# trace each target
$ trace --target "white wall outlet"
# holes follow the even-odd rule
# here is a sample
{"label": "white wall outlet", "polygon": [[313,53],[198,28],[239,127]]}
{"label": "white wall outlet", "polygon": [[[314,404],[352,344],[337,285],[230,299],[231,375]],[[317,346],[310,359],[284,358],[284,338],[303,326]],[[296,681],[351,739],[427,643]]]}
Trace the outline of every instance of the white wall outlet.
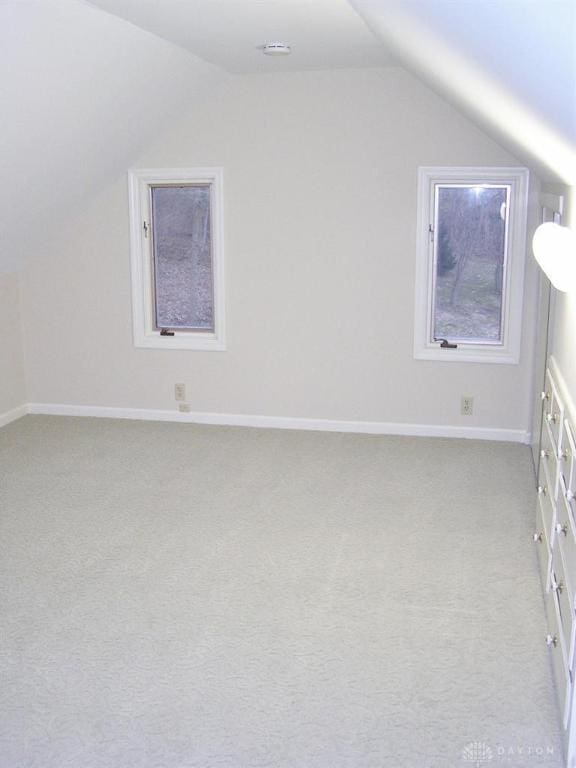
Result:
{"label": "white wall outlet", "polygon": [[186,400],[186,388],[184,383],[177,383],[174,388],[175,394],[175,401],[182,401]]}
{"label": "white wall outlet", "polygon": [[180,403],[178,407],[179,412],[184,413],[189,413],[190,411],[190,405],[186,403]]}
{"label": "white wall outlet", "polygon": [[462,396],[461,401],[461,415],[467,416],[471,416],[473,413],[474,398],[471,396]]}

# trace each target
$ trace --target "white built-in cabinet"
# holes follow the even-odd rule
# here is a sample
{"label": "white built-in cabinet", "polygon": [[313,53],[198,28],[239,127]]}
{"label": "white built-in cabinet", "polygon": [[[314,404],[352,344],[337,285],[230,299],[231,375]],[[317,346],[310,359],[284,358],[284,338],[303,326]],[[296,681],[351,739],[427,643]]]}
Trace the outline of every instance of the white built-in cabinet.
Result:
{"label": "white built-in cabinet", "polygon": [[546,609],[548,629],[544,639],[548,645],[559,705],[567,768],[576,768],[576,708],[574,695],[576,666],[576,467],[575,425],[569,415],[572,409],[566,409],[565,396],[559,385],[559,379],[550,366],[546,374],[545,388],[542,394],[542,422],[538,474],[538,497],[536,527],[534,539],[538,552]]}

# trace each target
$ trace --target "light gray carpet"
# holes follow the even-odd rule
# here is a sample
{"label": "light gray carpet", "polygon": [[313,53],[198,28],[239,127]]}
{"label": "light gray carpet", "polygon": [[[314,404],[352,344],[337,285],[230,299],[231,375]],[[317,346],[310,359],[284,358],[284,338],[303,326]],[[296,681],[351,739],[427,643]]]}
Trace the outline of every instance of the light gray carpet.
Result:
{"label": "light gray carpet", "polygon": [[482,442],[272,431],[156,423],[30,416],[0,430],[0,564],[2,615],[0,670],[0,768],[449,768],[477,764],[461,756],[465,746],[478,741],[492,764],[557,768],[562,764],[557,711],[544,638],[546,629],[531,535],[535,504],[529,449],[523,446]]}

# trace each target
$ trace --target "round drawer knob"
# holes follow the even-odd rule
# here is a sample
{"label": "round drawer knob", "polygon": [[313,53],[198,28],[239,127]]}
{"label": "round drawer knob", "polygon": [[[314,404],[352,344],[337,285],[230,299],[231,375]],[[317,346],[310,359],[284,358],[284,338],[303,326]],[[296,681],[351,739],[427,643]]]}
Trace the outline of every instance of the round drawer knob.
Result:
{"label": "round drawer knob", "polygon": [[568,525],[567,523],[561,524],[563,523],[558,523],[555,525],[555,529],[556,533],[560,534],[561,533],[567,536],[568,530]]}
{"label": "round drawer knob", "polygon": [[543,540],[543,532],[535,532],[533,535],[533,540],[535,543],[542,542]]}
{"label": "round drawer knob", "polygon": [[543,449],[542,449],[540,453],[541,458],[546,459],[548,459],[550,454],[549,453],[549,452]]}
{"label": "round drawer knob", "polygon": [[549,634],[546,637],[546,643],[548,646],[552,646],[556,647],[558,643],[558,638]]}
{"label": "round drawer knob", "polygon": [[545,495],[547,494],[547,490],[546,486],[538,486],[538,494],[541,495]]}
{"label": "round drawer knob", "polygon": [[542,391],[541,394],[541,399],[542,401],[546,401],[550,399],[550,393],[546,392],[547,391]]}

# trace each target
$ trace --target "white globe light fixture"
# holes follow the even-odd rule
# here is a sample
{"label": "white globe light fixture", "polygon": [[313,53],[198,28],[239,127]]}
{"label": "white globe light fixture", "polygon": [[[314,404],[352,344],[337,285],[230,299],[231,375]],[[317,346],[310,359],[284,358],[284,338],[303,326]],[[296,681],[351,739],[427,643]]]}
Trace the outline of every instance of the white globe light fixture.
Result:
{"label": "white globe light fixture", "polygon": [[576,290],[576,232],[564,226],[552,222],[548,222],[539,226],[534,235],[532,243],[534,255],[538,263],[554,287],[558,290],[564,292]]}

